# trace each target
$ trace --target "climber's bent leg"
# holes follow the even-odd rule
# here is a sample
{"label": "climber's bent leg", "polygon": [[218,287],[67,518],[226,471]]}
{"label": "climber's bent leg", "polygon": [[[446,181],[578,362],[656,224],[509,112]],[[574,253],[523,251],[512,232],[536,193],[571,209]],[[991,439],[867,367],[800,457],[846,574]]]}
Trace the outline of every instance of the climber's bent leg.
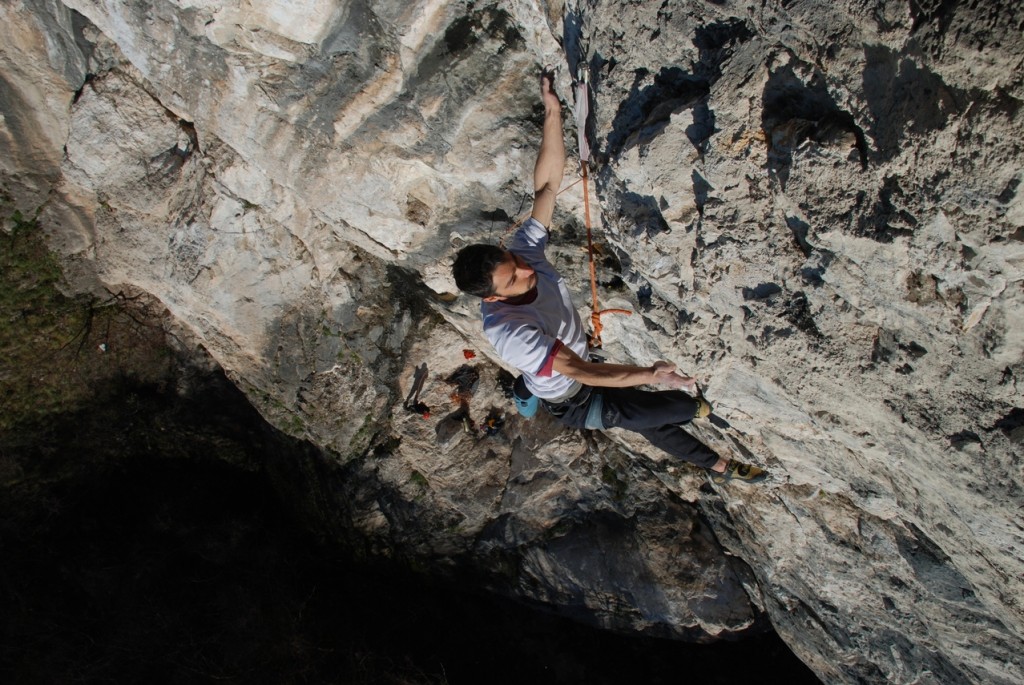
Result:
{"label": "climber's bent leg", "polygon": [[693,419],[697,413],[699,405],[696,399],[680,391],[645,391],[632,388],[602,388],[604,406],[602,416],[605,427],[619,427],[639,433],[655,446],[675,457],[701,467],[709,469],[719,461],[719,455],[685,431],[680,425]]}

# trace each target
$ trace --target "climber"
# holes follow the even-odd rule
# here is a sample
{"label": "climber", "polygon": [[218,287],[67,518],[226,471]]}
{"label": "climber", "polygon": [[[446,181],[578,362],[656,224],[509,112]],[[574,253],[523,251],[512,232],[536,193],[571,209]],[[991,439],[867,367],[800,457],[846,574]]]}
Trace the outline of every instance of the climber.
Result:
{"label": "climber", "polygon": [[[534,171],[535,198],[530,219],[520,227],[505,249],[488,244],[473,244],[460,249],[453,264],[453,277],[462,292],[480,297],[484,331],[501,358],[521,371],[527,388],[564,425],[579,429],[625,428],[641,434],[654,445],[676,457],[710,470],[713,482],[741,481],[751,483],[763,481],[767,473],[758,467],[722,458],[679,427],[695,418],[709,416],[712,408],[705,399],[688,395],[696,392],[696,380],[678,373],[674,364],[661,360],[648,367],[591,362],[585,330],[563,279],[545,257],[548,230],[564,171],[565,159],[560,101],[554,91],[553,74],[546,70],[541,76],[541,95],[545,110],[541,144]],[[648,384],[666,387],[665,391],[643,391],[634,387]]]}

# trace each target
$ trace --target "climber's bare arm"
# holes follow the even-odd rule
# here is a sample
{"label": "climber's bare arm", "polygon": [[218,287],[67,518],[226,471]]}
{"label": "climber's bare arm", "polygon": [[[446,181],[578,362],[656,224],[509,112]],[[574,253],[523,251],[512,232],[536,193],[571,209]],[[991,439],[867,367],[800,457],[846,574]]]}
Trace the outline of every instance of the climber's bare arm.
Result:
{"label": "climber's bare arm", "polygon": [[553,370],[587,385],[599,387],[629,387],[648,384],[683,390],[692,393],[697,388],[695,379],[677,373],[675,365],[665,361],[659,361],[648,367],[627,365],[596,363],[585,361],[570,349],[560,345],[553,362]]}
{"label": "climber's bare arm", "polygon": [[561,106],[553,87],[553,73],[545,71],[541,77],[541,95],[545,108],[545,117],[540,148],[534,172],[535,198],[531,216],[546,227],[550,227],[556,198],[563,178],[565,162],[565,154]]}

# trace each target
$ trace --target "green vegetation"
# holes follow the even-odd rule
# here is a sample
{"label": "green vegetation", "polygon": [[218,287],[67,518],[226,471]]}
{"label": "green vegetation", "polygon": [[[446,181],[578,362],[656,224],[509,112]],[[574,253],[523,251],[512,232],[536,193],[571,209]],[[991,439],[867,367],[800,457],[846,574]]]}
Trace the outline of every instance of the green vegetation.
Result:
{"label": "green vegetation", "polygon": [[616,501],[622,501],[626,494],[628,487],[628,483],[620,473],[612,465],[606,464],[602,468],[602,482],[611,489],[612,498]]}
{"label": "green vegetation", "polygon": [[336,356],[338,362],[343,363],[348,362],[355,365],[362,365],[363,363],[361,356],[349,346],[346,340],[338,334],[341,343]]}
{"label": "green vegetation", "polygon": [[147,321],[156,320],[139,299],[118,294],[104,300],[92,296],[66,297],[57,289],[63,276],[57,260],[44,243],[38,221],[15,210],[8,215],[11,231],[0,234],[0,360],[0,433],[24,423],[38,423],[50,415],[74,410],[103,393],[111,384],[129,377],[146,383],[162,380],[172,362],[162,328]]}
{"label": "green vegetation", "polygon": [[297,414],[291,414],[287,422],[287,432],[294,436],[300,436],[305,428],[304,422],[301,416]]}
{"label": "green vegetation", "polygon": [[373,443],[378,429],[377,423],[373,414],[366,414],[359,428],[352,437],[349,442],[350,458],[358,458],[364,455]]}

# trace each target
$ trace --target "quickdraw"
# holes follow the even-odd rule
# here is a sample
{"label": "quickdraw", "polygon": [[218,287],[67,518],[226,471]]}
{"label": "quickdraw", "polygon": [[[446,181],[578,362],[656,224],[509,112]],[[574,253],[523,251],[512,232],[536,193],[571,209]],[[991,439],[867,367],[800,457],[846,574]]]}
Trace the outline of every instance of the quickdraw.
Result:
{"label": "quickdraw", "polygon": [[590,347],[599,349],[602,345],[601,333],[603,329],[601,315],[615,313],[629,315],[633,313],[629,310],[612,308],[601,310],[599,306],[597,286],[595,256],[590,215],[588,170],[590,158],[590,149],[586,136],[586,128],[589,109],[588,75],[585,65],[581,64],[579,68],[576,89],[576,106],[575,117],[577,132],[581,173],[581,179],[583,184],[584,213],[588,250],[590,281],[592,296],[592,312],[591,316],[592,332],[590,336]]}

